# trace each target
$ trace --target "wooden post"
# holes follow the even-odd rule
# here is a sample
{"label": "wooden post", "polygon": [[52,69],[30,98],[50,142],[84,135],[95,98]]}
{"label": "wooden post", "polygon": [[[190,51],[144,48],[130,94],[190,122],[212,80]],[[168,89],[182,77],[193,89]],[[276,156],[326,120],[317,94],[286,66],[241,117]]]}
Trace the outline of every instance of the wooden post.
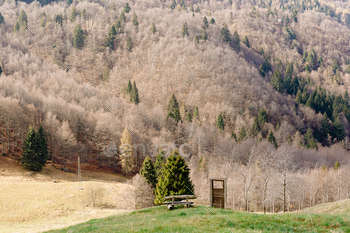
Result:
{"label": "wooden post", "polygon": [[228,208],[227,207],[227,177],[226,179],[225,177],[223,186],[224,190],[224,209]]}
{"label": "wooden post", "polygon": [[186,207],[188,208],[189,207],[188,200],[188,195],[186,195]]}
{"label": "wooden post", "polygon": [[174,194],[172,197],[172,203],[174,206]]}
{"label": "wooden post", "polygon": [[212,193],[213,189],[212,191],[213,187],[213,181],[211,177],[210,180],[210,207],[214,206],[213,205],[213,191]]}

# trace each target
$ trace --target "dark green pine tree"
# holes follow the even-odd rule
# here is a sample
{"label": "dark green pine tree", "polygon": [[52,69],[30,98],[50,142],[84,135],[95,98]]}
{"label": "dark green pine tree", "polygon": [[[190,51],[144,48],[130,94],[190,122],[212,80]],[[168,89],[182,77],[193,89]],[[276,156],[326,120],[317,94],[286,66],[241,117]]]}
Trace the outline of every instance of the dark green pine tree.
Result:
{"label": "dark green pine tree", "polygon": [[305,135],[305,144],[307,149],[317,149],[316,141],[315,140],[311,129],[309,127]]}
{"label": "dark green pine tree", "polygon": [[152,186],[154,188],[156,187],[157,181],[155,168],[152,161],[149,156],[147,156],[144,161],[140,172],[141,176],[143,176],[146,180],[146,182]]}
{"label": "dark green pine tree", "polygon": [[74,34],[74,46],[76,49],[80,49],[81,50],[84,44],[84,34],[82,29],[80,25],[81,24],[78,24],[75,29]]}
{"label": "dark green pine tree", "polygon": [[259,54],[262,55],[264,54],[264,51],[262,47],[260,47]]}
{"label": "dark green pine tree", "polygon": [[170,195],[183,195],[187,194],[194,195],[194,186],[190,178],[190,170],[186,164],[184,158],[180,156],[177,151],[173,151],[167,159],[167,161],[162,170],[162,175],[159,179],[156,188],[155,193],[156,195],[155,204],[161,205],[164,200],[163,197]]}
{"label": "dark green pine tree", "polygon": [[179,122],[181,120],[181,116],[180,115],[178,103],[174,94],[175,93],[172,93],[167,109],[168,111],[167,118],[172,118],[177,122]]}
{"label": "dark green pine tree", "polygon": [[344,106],[343,111],[344,116],[345,116],[348,121],[349,123],[350,121],[350,112],[348,108],[349,107]]}
{"label": "dark green pine tree", "polygon": [[314,107],[314,102],[313,95],[310,95],[306,103],[306,106],[312,108]]}
{"label": "dark green pine tree", "polygon": [[293,63],[291,62],[292,63],[288,63],[286,70],[286,72],[284,80],[284,87],[287,91],[288,94],[294,94],[293,91],[294,93],[292,82],[293,67]]}
{"label": "dark green pine tree", "polygon": [[215,24],[215,20],[212,18],[211,17],[210,24]]}
{"label": "dark green pine tree", "polygon": [[264,124],[265,123],[269,122],[268,121],[268,118],[266,110],[263,108],[261,108],[258,114],[258,120],[260,127],[261,128]]}
{"label": "dark green pine tree", "polygon": [[263,63],[260,67],[259,70],[263,77],[265,76],[268,71],[271,71],[271,65],[269,59],[269,57],[266,57]]}
{"label": "dark green pine tree", "polygon": [[209,23],[206,17],[204,17],[203,22],[203,24],[204,28],[208,28],[209,24]]}
{"label": "dark green pine tree", "polygon": [[327,135],[330,134],[331,134],[331,126],[329,122],[329,119],[326,113],[324,113],[322,119],[321,118],[322,130],[322,135],[323,139],[327,139]]}
{"label": "dark green pine tree", "polygon": [[276,141],[273,133],[272,130],[271,130],[268,136],[267,140],[268,142],[273,144],[275,147],[276,149],[277,147],[277,142]]}
{"label": "dark green pine tree", "polygon": [[233,138],[237,143],[237,137],[233,129],[231,132],[231,138]]}
{"label": "dark green pine tree", "polygon": [[204,27],[202,30],[202,35],[201,36],[202,40],[206,41],[208,37],[206,31],[206,30]]}
{"label": "dark green pine tree", "polygon": [[257,116],[256,118],[255,116],[254,121],[252,127],[252,133],[251,133],[253,137],[256,137],[260,131],[260,124]]}
{"label": "dark green pine tree", "polygon": [[134,11],[133,16],[132,22],[135,27],[138,27],[139,24],[136,13]]}
{"label": "dark green pine tree", "polygon": [[126,18],[124,12],[122,12],[119,17],[118,20],[121,22],[119,23],[124,22],[125,24]]}
{"label": "dark green pine tree", "polygon": [[117,34],[116,29],[114,25],[112,25],[108,35],[105,40],[105,46],[110,48],[112,51],[114,48],[114,41],[116,34]]}
{"label": "dark green pine tree", "polygon": [[40,147],[37,134],[34,128],[30,127],[25,140],[23,150],[23,155],[21,159],[22,165],[32,171],[39,171],[41,170],[43,166],[43,162],[41,158],[41,154]]}
{"label": "dark green pine tree", "polygon": [[345,106],[349,106],[349,95],[347,91],[347,89],[344,94],[344,98],[343,96]]}
{"label": "dark green pine tree", "polygon": [[314,50],[313,52],[309,52],[307,57],[306,57],[305,61],[308,62],[309,65],[311,70],[314,70],[315,66],[314,68],[315,64],[315,57]]}
{"label": "dark green pine tree", "polygon": [[71,22],[74,22],[76,19],[76,15],[77,17],[78,13],[75,6],[73,6],[71,14],[71,19],[70,17]]}
{"label": "dark green pine tree", "polygon": [[302,104],[303,103],[301,91],[299,89],[296,96],[296,100],[298,104]]}
{"label": "dark green pine tree", "polygon": [[343,140],[345,136],[345,130],[342,122],[340,118],[340,116],[337,116],[333,124],[333,133],[332,137],[338,141],[338,142]]}
{"label": "dark green pine tree", "polygon": [[332,68],[334,72],[335,74],[339,68],[339,66],[337,60],[336,59],[333,61]]}
{"label": "dark green pine tree", "polygon": [[134,81],[130,95],[130,100],[132,104],[133,102],[136,106],[139,102],[138,90],[136,86],[136,82]]}
{"label": "dark green pine tree", "polygon": [[225,42],[229,43],[231,40],[231,35],[227,25],[225,24],[223,28],[220,30],[220,34],[224,42]]}
{"label": "dark green pine tree", "polygon": [[192,4],[190,7],[190,12],[194,12],[194,9]]}
{"label": "dark green pine tree", "polygon": [[54,21],[61,26],[62,26],[63,22],[63,15],[61,14],[56,15],[54,17]]}
{"label": "dark green pine tree", "polygon": [[290,88],[292,88],[291,93],[293,94],[297,94],[297,92],[300,88],[299,87],[300,84],[297,76],[295,76],[292,80],[292,84],[291,82],[292,87]]}
{"label": "dark green pine tree", "polygon": [[305,104],[306,104],[307,100],[308,102],[309,96],[306,86],[303,91],[302,98],[302,103]]}
{"label": "dark green pine tree", "polygon": [[20,30],[20,25],[18,21],[16,21],[13,31],[16,32]]}
{"label": "dark green pine tree", "polygon": [[124,11],[125,13],[129,13],[131,10],[131,9],[128,3],[126,3],[124,7]]}
{"label": "dark green pine tree", "polygon": [[27,21],[27,16],[24,10],[22,10],[19,16],[18,21],[20,25],[20,27],[22,27],[24,29],[28,28],[27,27],[28,19]]}
{"label": "dark green pine tree", "polygon": [[156,174],[157,181],[162,174],[161,172],[163,168],[163,166],[165,163],[165,154],[163,150],[161,149],[160,149],[156,157],[156,160],[154,166]]}
{"label": "dark green pine tree", "polygon": [[73,2],[73,0],[66,0],[67,6],[69,7]]}
{"label": "dark green pine tree", "polygon": [[38,139],[39,146],[40,160],[42,166],[46,166],[45,165],[48,159],[48,154],[49,154],[47,146],[46,138],[44,130],[42,126],[40,124],[37,135]]}
{"label": "dark green pine tree", "polygon": [[223,118],[221,114],[220,113],[217,119],[216,126],[216,127],[221,130],[224,130],[225,124]]}
{"label": "dark green pine tree", "polygon": [[308,63],[304,66],[304,70],[308,72],[309,74],[311,72],[311,68],[309,64]]}
{"label": "dark green pine tree", "polygon": [[116,28],[117,34],[119,34],[117,33],[123,34],[124,32],[123,26],[121,20],[118,19],[114,25],[115,25],[115,30]]}
{"label": "dark green pine tree", "polygon": [[247,36],[245,36],[243,40],[243,42],[249,49],[250,47],[250,45],[249,40]]}
{"label": "dark green pine tree", "polygon": [[232,40],[234,48],[238,50],[240,50],[240,38],[238,33],[235,29],[235,31],[233,35],[233,40]]}
{"label": "dark green pine tree", "polygon": [[3,24],[4,22],[4,18],[0,12],[0,24]]}
{"label": "dark green pine tree", "polygon": [[243,141],[246,136],[246,132],[244,126],[242,126],[240,131],[239,134],[237,141],[238,142]]}
{"label": "dark green pine tree", "polygon": [[277,69],[273,75],[270,81],[271,85],[275,88],[273,89],[277,90],[278,92],[282,92],[283,90],[282,77],[280,71]]}
{"label": "dark green pine tree", "polygon": [[128,94],[131,93],[132,89],[132,85],[130,80],[129,80],[126,90],[127,95]]}
{"label": "dark green pine tree", "polygon": [[155,34],[157,32],[156,27],[153,21],[151,25],[151,30],[152,34]]}
{"label": "dark green pine tree", "polygon": [[194,43],[197,47],[199,43],[199,39],[198,35],[195,35],[194,42]]}
{"label": "dark green pine tree", "polygon": [[186,21],[183,25],[182,31],[182,35],[183,39],[185,36],[189,36],[189,29]]}
{"label": "dark green pine tree", "polygon": [[173,2],[169,5],[169,9],[170,9],[174,10],[176,7],[176,1],[174,0],[171,1]]}

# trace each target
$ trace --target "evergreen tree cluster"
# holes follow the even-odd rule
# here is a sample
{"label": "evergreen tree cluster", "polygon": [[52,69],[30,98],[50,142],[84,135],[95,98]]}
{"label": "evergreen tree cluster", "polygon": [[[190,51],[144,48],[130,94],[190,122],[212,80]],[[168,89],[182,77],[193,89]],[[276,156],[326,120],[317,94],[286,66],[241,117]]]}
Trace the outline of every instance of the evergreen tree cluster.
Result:
{"label": "evergreen tree cluster", "polygon": [[21,160],[23,166],[31,170],[32,171],[40,171],[45,164],[46,164],[48,157],[48,152],[47,145],[43,128],[40,126],[37,133],[34,128],[35,127],[30,127],[27,134],[24,144],[23,150],[23,154]]}
{"label": "evergreen tree cluster", "polygon": [[[125,13],[127,13],[126,11],[122,11],[118,19],[111,27],[108,34],[105,38],[105,46],[111,48],[109,49],[114,50],[116,45],[115,40],[118,34],[123,34],[124,32],[124,30],[126,19]],[[128,50],[131,51],[132,47],[132,42],[130,37],[128,36],[126,41]],[[138,23],[136,14],[134,12],[133,24],[138,27]],[[126,8],[128,9],[129,6],[127,4]]]}
{"label": "evergreen tree cluster", "polygon": [[303,104],[315,110],[315,112],[323,114],[322,123],[322,133],[318,135],[317,139],[321,142],[327,140],[327,133],[334,139],[341,142],[345,137],[345,131],[344,126],[340,118],[340,112],[342,112],[349,122],[350,121],[349,98],[347,91],[342,95],[334,96],[336,95],[327,96],[326,91],[320,87],[314,90],[311,94],[308,94],[308,90],[305,88],[302,92],[299,90],[296,96],[297,103]]}
{"label": "evergreen tree cluster", "polygon": [[164,151],[160,150],[157,156],[154,165],[150,157],[146,157],[143,163],[140,173],[145,179],[147,183],[151,185],[156,195],[156,200],[155,198],[154,203],[160,205],[164,201],[163,197],[170,195],[194,194],[194,185],[193,185],[189,175],[189,169],[185,162],[184,158],[180,156],[177,151],[173,151],[166,161],[165,159]]}
{"label": "evergreen tree cluster", "polygon": [[136,85],[136,84],[135,80],[132,85],[130,80],[129,79],[128,84],[126,89],[126,93],[130,95],[130,102],[135,104],[136,105],[140,102],[138,93],[138,89]]}
{"label": "evergreen tree cluster", "polygon": [[[14,32],[16,32],[20,30],[22,27],[22,29],[26,29],[28,24],[28,21],[27,16],[24,10],[23,9],[20,13],[19,17],[15,24],[14,28]],[[2,18],[2,15],[1,16]]]}

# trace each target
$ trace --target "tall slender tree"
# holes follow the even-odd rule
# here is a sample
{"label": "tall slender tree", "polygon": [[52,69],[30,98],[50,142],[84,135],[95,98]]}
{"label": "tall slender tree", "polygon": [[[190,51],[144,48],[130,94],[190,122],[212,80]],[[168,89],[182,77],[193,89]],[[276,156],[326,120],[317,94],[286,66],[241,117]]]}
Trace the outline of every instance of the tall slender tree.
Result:
{"label": "tall slender tree", "polygon": [[182,31],[182,35],[183,39],[185,36],[189,36],[189,29],[186,21],[183,25]]}
{"label": "tall slender tree", "polygon": [[156,186],[157,181],[155,169],[152,161],[149,156],[147,156],[144,161],[142,167],[142,168],[140,172],[141,176],[143,176],[146,180],[147,183],[150,184],[154,189]]}
{"label": "tall slender tree", "polygon": [[155,34],[157,32],[156,27],[153,21],[151,25],[151,30],[152,34]]}
{"label": "tall slender tree", "polygon": [[133,170],[135,163],[134,155],[133,150],[134,150],[132,142],[132,138],[130,133],[128,129],[126,128],[125,127],[121,140],[121,144],[120,149],[121,155],[120,153],[121,164],[124,174],[131,172]]}
{"label": "tall slender tree", "polygon": [[175,96],[173,92],[172,94],[167,108],[168,111],[167,118],[172,118],[177,122],[181,120],[181,118],[179,110],[179,106]]}
{"label": "tall slender tree", "polygon": [[217,119],[216,126],[218,129],[224,130],[225,124],[223,118],[221,114],[220,113]]}
{"label": "tall slender tree", "polygon": [[131,10],[131,9],[128,3],[125,3],[124,10],[125,13],[129,13]]}
{"label": "tall slender tree", "polygon": [[204,17],[203,22],[203,26],[204,28],[208,28],[209,24],[209,23],[206,17]]}
{"label": "tall slender tree", "polygon": [[272,130],[271,130],[268,136],[267,140],[270,144],[271,142],[277,149],[277,142],[276,141],[273,133]]}
{"label": "tall slender tree", "polygon": [[80,25],[81,24],[78,24],[75,29],[74,34],[74,46],[76,49],[80,49],[80,51],[83,47],[84,43],[84,34],[82,29]]}

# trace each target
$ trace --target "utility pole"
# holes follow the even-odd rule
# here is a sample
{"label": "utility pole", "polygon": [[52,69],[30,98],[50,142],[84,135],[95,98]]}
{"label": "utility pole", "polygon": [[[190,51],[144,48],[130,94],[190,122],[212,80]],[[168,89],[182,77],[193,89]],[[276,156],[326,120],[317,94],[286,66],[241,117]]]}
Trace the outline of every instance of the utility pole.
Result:
{"label": "utility pole", "polygon": [[81,169],[80,154],[78,157],[78,188],[79,190],[83,190],[82,186],[81,177]]}

